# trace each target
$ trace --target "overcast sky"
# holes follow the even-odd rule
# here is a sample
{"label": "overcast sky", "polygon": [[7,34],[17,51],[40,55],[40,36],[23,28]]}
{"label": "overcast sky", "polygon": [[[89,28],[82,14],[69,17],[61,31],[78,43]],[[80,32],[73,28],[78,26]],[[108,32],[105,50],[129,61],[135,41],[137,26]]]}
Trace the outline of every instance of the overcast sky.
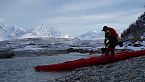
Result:
{"label": "overcast sky", "polygon": [[133,23],[137,18],[144,10],[145,12],[144,4],[145,6],[145,0],[0,0],[0,23],[6,24],[9,25],[16,25],[23,28],[28,28],[38,26],[42,24],[49,24],[53,26],[62,32],[69,35],[76,36],[82,33],[84,33],[90,31],[101,31],[102,27],[102,26],[106,25],[111,26],[115,28],[120,31],[122,31],[127,28],[129,24]]}

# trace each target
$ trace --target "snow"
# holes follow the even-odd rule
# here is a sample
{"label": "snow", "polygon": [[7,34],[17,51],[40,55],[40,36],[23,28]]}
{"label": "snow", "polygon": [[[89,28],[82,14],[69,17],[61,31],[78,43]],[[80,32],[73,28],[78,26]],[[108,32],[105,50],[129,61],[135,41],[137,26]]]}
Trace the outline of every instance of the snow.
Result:
{"label": "snow", "polygon": [[22,51],[29,50],[36,51],[45,49],[47,48],[43,48],[35,47],[35,48],[31,46],[27,46],[23,48],[18,48],[13,50],[16,51]]}
{"label": "snow", "polygon": [[47,51],[58,50],[64,50],[68,49],[68,46],[63,46],[63,49],[62,46],[53,46],[53,45],[46,48],[45,46],[44,48],[34,45],[35,46],[31,45],[28,45],[30,46],[26,46],[22,48],[17,48],[12,50],[15,51],[29,51],[27,50],[32,51],[41,51],[39,50],[43,51]]}
{"label": "snow", "polygon": [[25,30],[19,27],[15,26],[4,25],[0,25],[1,29],[0,27],[0,38],[3,40],[15,39],[18,38],[25,33]]}
{"label": "snow", "polygon": [[82,58],[86,58],[87,57],[86,55],[73,53],[74,54],[68,54],[53,56],[49,56],[33,57],[16,57],[12,59],[0,59],[0,66],[1,64],[0,68],[1,72],[0,70],[0,82],[19,82],[17,81],[22,82],[48,82],[48,80],[52,80],[56,78],[58,78],[64,76],[70,72],[71,71],[63,72],[38,72],[34,71],[33,67],[40,65],[46,65],[51,64],[64,62],[70,60],[68,61],[73,60],[74,60]]}
{"label": "snow", "polygon": [[35,38],[35,35],[32,33],[28,33],[23,35],[19,38],[21,39],[26,38]]}
{"label": "snow", "polygon": [[46,24],[42,24],[41,26],[38,26],[32,29],[23,29],[19,27],[15,26],[4,25],[0,25],[0,41],[3,40],[19,39],[28,38],[38,38],[43,37],[41,38],[45,37],[60,38],[72,38],[71,36],[64,34],[63,35],[60,31],[53,27]]}
{"label": "snow", "polygon": [[61,33],[57,30],[56,29],[51,27],[50,29],[49,27],[45,25],[46,26],[43,25],[38,27],[37,27],[31,31],[23,35],[21,38],[34,38],[47,37],[60,37],[61,35]]}
{"label": "snow", "polygon": [[145,47],[143,46],[139,47],[135,47],[129,46],[126,48],[131,49],[135,51],[145,49]]}
{"label": "snow", "polygon": [[129,46],[125,46],[121,47],[117,46],[116,49],[129,49],[135,51],[145,49],[145,47],[143,46],[139,47]]}
{"label": "snow", "polygon": [[63,35],[60,37],[65,38],[75,38],[69,35]]}
{"label": "snow", "polygon": [[100,31],[101,32],[95,31],[90,31],[88,32],[87,32],[77,37],[78,38],[82,40],[100,40],[104,39],[104,33]]}

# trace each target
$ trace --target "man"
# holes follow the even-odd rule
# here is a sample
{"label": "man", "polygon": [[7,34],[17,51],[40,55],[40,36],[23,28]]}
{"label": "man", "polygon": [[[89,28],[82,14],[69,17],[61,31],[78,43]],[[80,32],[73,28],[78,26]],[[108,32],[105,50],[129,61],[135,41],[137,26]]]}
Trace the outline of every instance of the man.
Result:
{"label": "man", "polygon": [[104,51],[105,55],[110,55],[114,56],[115,54],[115,48],[118,42],[118,37],[119,37],[117,33],[113,28],[106,26],[104,26],[102,31],[106,32],[105,33],[105,41],[104,39],[105,46],[105,50]]}

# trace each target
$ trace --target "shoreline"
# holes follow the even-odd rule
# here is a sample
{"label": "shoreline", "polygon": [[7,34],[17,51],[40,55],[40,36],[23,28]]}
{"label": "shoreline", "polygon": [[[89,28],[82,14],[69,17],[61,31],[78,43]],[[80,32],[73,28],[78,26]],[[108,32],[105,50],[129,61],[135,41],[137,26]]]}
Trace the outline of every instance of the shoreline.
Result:
{"label": "shoreline", "polygon": [[65,76],[61,78],[55,79],[55,81],[53,82],[131,82],[129,81],[134,82],[145,82],[145,56],[139,56],[141,57],[137,57],[128,59],[125,60],[112,63],[103,65],[93,66],[81,68],[76,69],[66,76]]}

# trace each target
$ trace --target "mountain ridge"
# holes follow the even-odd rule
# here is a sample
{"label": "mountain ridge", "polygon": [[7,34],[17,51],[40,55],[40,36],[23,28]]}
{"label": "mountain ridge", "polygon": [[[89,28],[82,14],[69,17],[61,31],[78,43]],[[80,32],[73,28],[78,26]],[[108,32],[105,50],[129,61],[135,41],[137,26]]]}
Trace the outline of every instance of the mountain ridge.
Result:
{"label": "mountain ridge", "polygon": [[81,40],[94,40],[103,39],[104,36],[103,35],[104,33],[103,32],[91,31],[85,33],[80,35],[81,36],[73,37],[69,35],[64,34],[63,35],[60,31],[53,27],[46,24],[42,24],[41,26],[38,26],[34,28],[28,29],[24,29],[17,26],[12,26],[1,24],[0,27],[0,41],[5,40],[17,39],[30,38],[39,38],[43,37],[41,38],[46,37],[61,38],[77,38]]}

